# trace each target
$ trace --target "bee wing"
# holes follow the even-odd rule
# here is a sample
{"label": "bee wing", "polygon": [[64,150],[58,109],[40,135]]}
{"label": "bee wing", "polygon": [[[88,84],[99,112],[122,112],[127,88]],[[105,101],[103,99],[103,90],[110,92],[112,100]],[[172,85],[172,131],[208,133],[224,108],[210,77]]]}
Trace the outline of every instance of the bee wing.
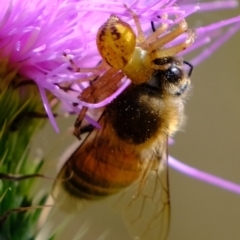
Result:
{"label": "bee wing", "polygon": [[169,229],[170,215],[170,205],[168,175],[167,152],[167,140],[166,145],[160,150],[160,154],[156,154],[154,159],[150,159],[150,162],[157,162],[157,168],[155,165],[155,169],[149,169],[144,180],[143,179],[133,185],[127,189],[121,194],[114,207],[121,211],[122,216],[131,234],[136,238],[133,239],[144,240],[165,240],[167,237]]}
{"label": "bee wing", "polygon": [[[142,157],[136,159],[136,164],[140,163],[143,167],[142,177],[125,190],[121,190],[117,197],[115,194],[112,199],[118,199],[117,204],[121,211],[120,213],[125,221],[132,235],[137,237],[142,240],[162,240],[166,238],[168,231],[170,210],[169,203],[167,164],[167,140],[166,144],[162,144],[156,150],[146,150],[150,154],[142,154],[146,157]],[[100,130],[94,129],[87,137],[79,147],[70,157],[63,167],[58,176],[53,191],[53,196],[63,210],[70,213],[76,210],[82,210],[91,204],[89,200],[82,198],[77,198],[70,188],[70,194],[63,189],[64,181],[68,181],[74,177],[78,180],[80,176],[70,175],[71,171],[67,176],[65,170],[69,167],[73,170],[72,166],[68,165],[68,161],[83,159],[78,163],[84,163],[95,171],[91,171],[91,178],[97,174],[101,175],[104,179],[116,180],[123,181],[122,177],[126,172],[128,162],[139,155],[124,155],[121,149],[113,139],[114,137],[108,133],[105,127],[107,119],[102,115],[99,121],[102,127]],[[121,159],[122,169],[113,165],[104,164],[100,169],[99,162],[101,158],[114,160],[115,165],[117,160]],[[91,191],[98,192],[98,187],[92,186]],[[118,174],[114,175],[115,170],[120,171]],[[111,194],[111,189],[104,189]],[[134,176],[131,172],[130,179]],[[111,142],[111,147],[108,146]],[[110,159],[109,154],[112,154]]]}
{"label": "bee wing", "polygon": [[[72,159],[72,157],[76,155],[80,155],[84,151],[82,147],[85,144],[87,144],[91,142],[94,144],[94,140],[98,137],[97,136],[101,134],[101,130],[95,129],[91,129],[90,131],[86,131],[87,135],[82,138],[80,143],[80,145],[78,141],[76,146],[72,146],[68,149],[66,155],[63,160],[60,161],[65,163],[64,164],[61,168],[60,172],[58,174],[53,186],[51,194],[53,198],[55,203],[58,207],[60,209],[64,211],[65,212],[73,213],[74,212],[78,212],[78,213],[88,206],[90,202],[83,199],[80,199],[72,194],[71,194],[65,190],[63,186],[65,182],[67,182],[72,177],[71,173],[70,175],[66,177],[65,174],[65,170],[67,167],[68,161]],[[101,120],[101,125],[105,123]],[[104,115],[102,113],[102,115],[100,118]],[[81,138],[83,134],[82,133]]]}

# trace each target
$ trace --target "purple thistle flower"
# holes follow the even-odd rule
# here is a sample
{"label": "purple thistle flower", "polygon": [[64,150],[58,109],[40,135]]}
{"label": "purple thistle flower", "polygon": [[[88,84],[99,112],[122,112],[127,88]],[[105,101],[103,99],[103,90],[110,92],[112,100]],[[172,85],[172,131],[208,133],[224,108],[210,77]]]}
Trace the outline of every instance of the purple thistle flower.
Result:
{"label": "purple thistle flower", "polygon": [[[96,46],[96,33],[99,28],[106,20],[110,14],[116,14],[129,23],[134,28],[133,20],[124,7],[122,1],[100,1],[94,0],[90,1],[58,0],[30,0],[15,1],[7,0],[1,5],[0,34],[0,49],[1,47],[0,59],[8,59],[9,65],[18,70],[18,73],[26,79],[34,81],[38,86],[39,90],[45,109],[54,128],[58,131],[52,111],[46,95],[46,91],[50,91],[70,111],[78,112],[82,106],[86,106],[90,108],[98,108],[104,106],[122,92],[129,83],[127,79],[123,81],[122,86],[110,97],[99,103],[93,104],[80,101],[77,97],[81,92],[89,83],[80,81],[89,78],[91,73],[74,72],[71,68],[69,62],[62,54],[66,53],[74,60],[75,64],[81,68],[95,67],[101,59]],[[237,1],[214,1],[202,4],[193,4],[188,1],[165,0],[139,1],[124,1],[128,6],[139,15],[143,29],[147,31],[150,27],[150,21],[153,20],[156,24],[164,21],[168,21],[169,25],[176,26],[179,19],[175,21],[175,14],[180,15],[184,18],[198,11],[209,11],[237,7]],[[185,55],[196,50],[202,50],[190,61],[195,66],[204,60],[235,33],[240,29],[240,16],[239,16],[206,26],[195,28],[197,33],[197,38],[194,44],[183,53]],[[163,20],[156,17],[163,13],[169,13],[169,20]],[[62,86],[73,86],[76,93],[72,92],[70,93],[66,92]],[[212,184],[213,182],[210,178],[198,178]],[[78,107],[73,107],[73,103],[79,103]],[[230,187],[226,187],[227,190],[232,191]],[[223,187],[220,181],[218,186]],[[87,115],[87,120],[91,120]],[[234,191],[239,193],[239,189]],[[174,5],[178,4],[179,8]],[[177,166],[174,162],[172,165]],[[227,27],[226,31],[223,27]]]}
{"label": "purple thistle flower", "polygon": [[[73,94],[68,94],[57,86],[59,84],[69,84],[81,79],[85,79],[90,75],[85,73],[77,73],[68,69],[69,65],[68,61],[63,57],[64,51],[71,56],[79,67],[94,67],[101,59],[97,50],[95,41],[97,30],[108,17],[110,13],[114,13],[120,16],[126,21],[133,25],[133,21],[121,2],[104,1],[91,1],[90,3],[86,1],[53,1],[49,2],[41,1],[37,1],[33,4],[26,0],[24,1],[6,1],[1,10],[1,40],[0,44],[2,51],[0,56],[9,58],[9,63],[19,69],[18,72],[27,79],[35,81],[39,88],[44,105],[51,122],[56,130],[58,130],[49,104],[46,97],[45,91],[47,90],[51,92],[60,100],[68,106],[72,108],[72,103],[80,103],[85,106],[96,108],[106,105],[126,87],[125,84],[111,97],[100,103],[94,104],[90,104],[79,101]],[[198,5],[180,5],[182,8],[175,8],[174,5],[177,1],[152,1],[147,4],[143,1],[126,1],[129,7],[139,14],[144,28],[149,28],[149,24],[150,20],[157,20],[161,22],[156,16],[164,12],[171,14],[181,14],[183,18],[200,9]],[[206,45],[211,42],[210,37],[217,37],[222,33],[220,30],[222,26],[233,25],[232,33],[238,29],[234,24],[239,22],[240,16],[223,22],[214,24],[210,27],[202,27],[197,29],[198,37],[194,45],[187,52]],[[231,1],[231,3],[218,2],[218,4],[214,3],[208,3],[209,9],[219,8],[234,7],[237,1]],[[207,55],[212,53],[213,49],[195,59],[192,63],[197,63],[205,59]],[[86,85],[79,84],[79,94]],[[175,21],[170,19],[169,22],[174,25]],[[115,8],[110,11],[110,6]],[[230,32],[227,36],[231,36]]]}

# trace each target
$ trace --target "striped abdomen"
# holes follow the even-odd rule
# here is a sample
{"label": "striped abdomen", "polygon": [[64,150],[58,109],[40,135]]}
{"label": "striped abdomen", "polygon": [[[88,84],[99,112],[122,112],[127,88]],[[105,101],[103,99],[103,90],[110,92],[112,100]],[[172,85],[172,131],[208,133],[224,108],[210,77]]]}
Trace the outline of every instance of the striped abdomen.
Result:
{"label": "striped abdomen", "polygon": [[[112,132],[110,136],[112,142],[105,136],[96,137],[91,142],[91,136],[77,149],[64,166],[60,174],[60,179],[69,179],[63,182],[64,187],[70,194],[80,198],[89,199],[95,199],[104,197],[113,194],[130,185],[140,176],[141,170],[139,159],[136,157],[134,149],[127,149],[122,146],[113,144],[114,135]],[[103,132],[101,131],[94,130],[98,132]],[[93,131],[91,134],[95,135]]]}

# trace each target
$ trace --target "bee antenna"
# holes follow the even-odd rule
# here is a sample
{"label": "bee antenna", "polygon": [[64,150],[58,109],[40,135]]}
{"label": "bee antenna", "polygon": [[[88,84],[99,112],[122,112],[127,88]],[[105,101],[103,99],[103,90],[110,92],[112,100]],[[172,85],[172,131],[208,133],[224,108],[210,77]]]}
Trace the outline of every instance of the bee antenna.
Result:
{"label": "bee antenna", "polygon": [[151,21],[151,27],[153,32],[157,31],[156,30],[155,26],[153,21]]}
{"label": "bee antenna", "polygon": [[[153,32],[157,31],[156,30],[155,26],[153,21],[151,21],[151,27]],[[157,18],[162,18],[159,16],[157,16]]]}
{"label": "bee antenna", "polygon": [[192,74],[194,67],[192,64],[187,61],[183,60],[185,61],[182,62],[190,67],[190,69],[188,73],[188,77],[190,77]]}

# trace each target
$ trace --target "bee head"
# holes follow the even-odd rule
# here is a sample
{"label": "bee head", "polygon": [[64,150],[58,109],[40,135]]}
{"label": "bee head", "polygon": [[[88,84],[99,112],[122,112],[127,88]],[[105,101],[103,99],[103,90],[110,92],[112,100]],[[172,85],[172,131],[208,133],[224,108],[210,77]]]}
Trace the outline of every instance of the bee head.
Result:
{"label": "bee head", "polygon": [[[186,62],[174,57],[167,57],[163,58],[159,58],[154,60],[153,62],[156,67],[156,68],[150,81],[149,80],[149,84],[159,88],[161,89],[163,93],[169,94],[172,95],[179,96],[185,93],[185,92],[188,88],[190,84],[190,80],[189,78],[192,72],[192,66],[190,63]],[[184,64],[188,65],[190,68],[188,74],[185,70],[183,66]]]}

